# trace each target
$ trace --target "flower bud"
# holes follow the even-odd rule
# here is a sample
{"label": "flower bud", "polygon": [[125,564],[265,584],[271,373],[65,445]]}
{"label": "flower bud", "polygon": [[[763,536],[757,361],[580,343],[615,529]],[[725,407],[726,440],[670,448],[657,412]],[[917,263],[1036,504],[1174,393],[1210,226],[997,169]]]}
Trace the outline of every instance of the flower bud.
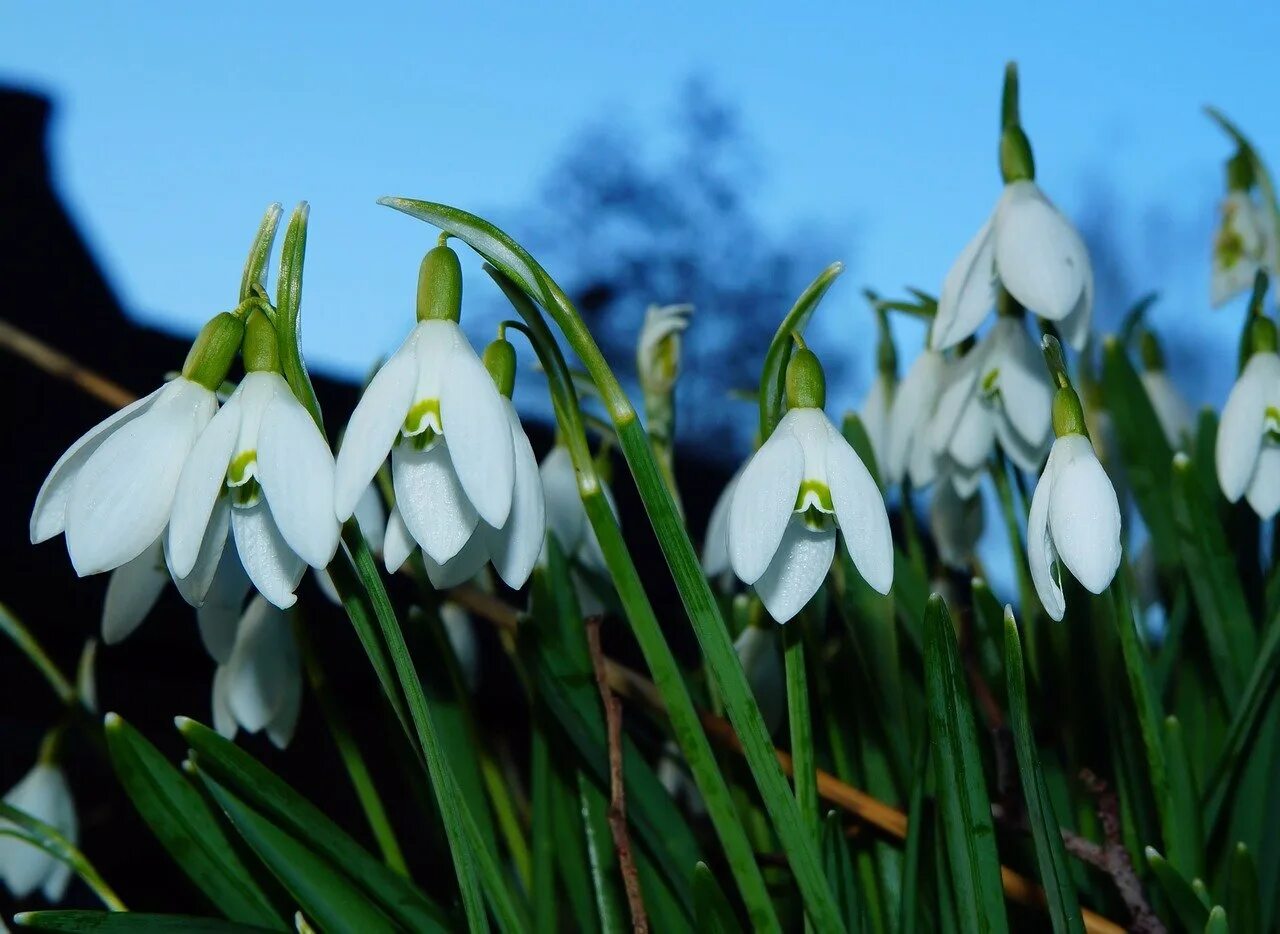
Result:
{"label": "flower bud", "polygon": [[182,369],[182,376],[212,391],[217,391],[225,380],[243,339],[245,328],[241,320],[232,313],[223,312],[211,319],[203,328],[192,345]]}
{"label": "flower bud", "polygon": [[516,353],[513,345],[503,337],[499,337],[490,343],[483,352],[483,362],[499,391],[503,396],[509,399],[513,393],[516,369]]}
{"label": "flower bud", "polygon": [[438,245],[426,253],[420,267],[417,295],[417,317],[419,321],[438,320],[459,321],[460,315],[462,288],[462,275],[459,258],[455,252],[445,244],[445,238],[443,234]]}
{"label": "flower bud", "polygon": [[785,381],[788,407],[792,409],[803,408],[823,409],[825,405],[825,376],[821,365],[816,355],[805,346],[796,349],[788,364]]}
{"label": "flower bud", "polygon": [[275,330],[273,325],[264,313],[255,310],[251,312],[245,324],[245,332],[242,355],[246,372],[279,372],[280,361]]}

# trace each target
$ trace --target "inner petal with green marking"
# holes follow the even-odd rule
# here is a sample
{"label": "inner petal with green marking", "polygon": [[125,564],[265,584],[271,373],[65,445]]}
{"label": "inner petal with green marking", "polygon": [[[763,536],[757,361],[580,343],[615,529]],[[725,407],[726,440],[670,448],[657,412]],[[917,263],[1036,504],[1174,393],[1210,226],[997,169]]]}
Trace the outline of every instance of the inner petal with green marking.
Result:
{"label": "inner petal with green marking", "polygon": [[427,398],[416,402],[411,408],[405,418],[402,428],[402,432],[405,437],[413,437],[430,429],[433,434],[439,434],[443,432],[440,410],[440,404],[438,398]]}
{"label": "inner petal with green marking", "polygon": [[834,508],[831,493],[827,483],[814,479],[807,479],[802,482],[796,501],[794,512],[807,512],[815,509],[824,513],[834,513]]}

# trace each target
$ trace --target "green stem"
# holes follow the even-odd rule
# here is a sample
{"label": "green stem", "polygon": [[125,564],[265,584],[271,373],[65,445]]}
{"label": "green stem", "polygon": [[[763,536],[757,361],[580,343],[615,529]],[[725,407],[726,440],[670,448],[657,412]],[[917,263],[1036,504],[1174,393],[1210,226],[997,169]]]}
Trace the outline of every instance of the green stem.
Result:
{"label": "green stem", "polygon": [[[792,868],[808,913],[820,930],[836,932],[845,930],[839,910],[828,886],[816,843],[802,825],[800,814],[720,612],[716,599],[677,509],[663,481],[645,433],[621,387],[576,309],[561,289],[523,248],[501,231],[471,214],[439,204],[382,198],[382,202],[435,225],[472,246],[547,311],[594,380],[617,429],[620,444],[702,650],[707,665],[721,693],[757,785]],[[705,765],[685,751],[687,759],[708,780],[719,776],[700,727],[683,735],[684,742],[696,742],[695,735],[707,749]],[[650,611],[631,620],[639,638],[653,614],[637,576],[632,582],[635,609],[642,606]],[[735,816],[727,813],[716,823],[723,844],[728,833],[745,840]],[[746,867],[736,843],[725,848],[741,884]],[[612,527],[615,546],[631,565],[610,511],[601,526]],[[670,658],[670,649],[653,619],[654,647]],[[677,668],[674,672],[684,699],[688,697]],[[726,804],[730,800],[722,778],[718,780]],[[712,798],[698,781],[710,811]],[[746,887],[744,898],[755,892],[754,882]],[[752,860],[751,875],[759,879],[759,871]],[[660,675],[648,658],[656,683]],[[773,915],[771,902],[762,918]],[[620,593],[624,585],[614,574]]]}
{"label": "green stem", "polygon": [[530,851],[508,786],[496,761],[488,750],[479,747],[477,751],[482,776],[499,829],[506,844],[517,874],[526,892],[531,891],[532,875]]}
{"label": "green stem", "polygon": [[77,701],[77,692],[73,684],[65,677],[32,634],[12,613],[7,606],[0,604],[0,628],[45,678],[63,703],[70,705]]}
{"label": "green stem", "polygon": [[808,614],[804,613],[790,625],[784,627],[785,652],[785,673],[794,787],[801,818],[817,843],[820,825],[819,804],[817,791],[816,764],[805,649],[805,635],[802,628],[808,619]]}
{"label": "green stem", "polygon": [[387,866],[402,876],[409,878],[408,869],[384,806],[362,754],[352,734],[340,705],[336,702],[306,626],[302,624],[300,613],[293,614],[293,628],[308,681],[339,754],[347,771],[354,790]]}
{"label": "green stem", "polygon": [[1022,518],[1015,503],[1004,454],[997,451],[996,458],[990,465],[990,471],[996,490],[1005,524],[1018,583],[1020,611],[1023,621],[1023,633],[1027,646],[1026,657],[1033,675],[1038,681],[1040,676],[1038,642],[1038,601],[1027,562],[1027,552],[1021,530]]}

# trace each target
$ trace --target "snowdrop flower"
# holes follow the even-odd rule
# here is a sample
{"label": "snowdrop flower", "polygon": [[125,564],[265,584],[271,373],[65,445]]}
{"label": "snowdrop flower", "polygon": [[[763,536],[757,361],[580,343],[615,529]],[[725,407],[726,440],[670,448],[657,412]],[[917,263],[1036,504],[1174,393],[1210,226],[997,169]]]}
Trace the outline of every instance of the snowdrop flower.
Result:
{"label": "snowdrop flower", "polygon": [[1099,595],[1110,585],[1119,566],[1121,554],[1121,520],[1116,493],[1085,432],[1084,413],[1076,394],[1067,382],[1063,372],[1054,402],[1054,428],[1057,436],[1031,501],[1027,531],[1029,566],[1036,592],[1051,619],[1062,620],[1066,607],[1061,575],[1064,567],[1089,591]]}
{"label": "snowdrop flower", "polygon": [[229,526],[241,564],[258,591],[279,608],[288,608],[296,602],[295,590],[307,565],[323,569],[336,553],[340,529],[333,510],[334,459],[322,434],[280,373],[274,325],[257,310],[248,317],[244,348],[245,376],[227,402],[203,431],[183,467],[173,504],[167,540],[168,561],[175,578],[187,577],[200,562],[201,555],[214,551],[220,559]]}
{"label": "snowdrop flower", "polygon": [[681,334],[688,326],[693,307],[687,303],[663,306],[652,305],[647,309],[637,347],[637,369],[643,393],[647,397],[664,397],[672,391],[680,372],[681,346]]}
{"label": "snowdrop flower", "polygon": [[967,497],[961,497],[953,483],[940,483],[934,491],[929,510],[930,528],[941,560],[947,567],[957,570],[963,570],[970,567],[975,549],[984,529],[984,517],[982,501],[976,490]]}
{"label": "snowdrop flower", "polygon": [[1194,421],[1190,407],[1170,380],[1164,365],[1163,355],[1154,334],[1148,331],[1142,335],[1141,348],[1143,367],[1140,378],[1170,447],[1176,450],[1185,446],[1188,440],[1194,433]]}
{"label": "snowdrop flower", "polygon": [[888,416],[887,447],[882,469],[887,484],[897,484],[907,477],[915,488],[924,488],[934,481],[937,471],[937,456],[930,438],[929,428],[947,372],[947,362],[940,352],[925,349],[915,360],[898,386]]}
{"label": "snowdrop flower", "polygon": [[1215,459],[1220,486],[1228,502],[1236,503],[1243,495],[1257,514],[1264,519],[1272,518],[1280,509],[1280,358],[1277,354],[1276,326],[1266,317],[1254,317],[1251,323],[1253,351],[1230,394],[1223,409],[1215,446]]}
{"label": "snowdrop flower", "polygon": [[889,441],[891,418],[890,414],[895,388],[895,383],[893,375],[878,371],[859,411],[859,417],[867,434],[877,464],[887,484],[889,478],[884,475],[889,455]]}
{"label": "snowdrop flower", "polygon": [[240,727],[252,734],[264,730],[276,748],[286,748],[295,732],[302,701],[302,676],[300,654],[286,615],[263,597],[256,595],[239,621],[229,658],[215,670],[212,697],[214,728],[226,738],[233,739]]}
{"label": "snowdrop flower", "polygon": [[[539,464],[539,473],[545,497],[547,534],[554,534],[566,557],[576,565],[571,570],[578,596],[581,611],[584,616],[598,615],[605,607],[580,569],[589,575],[604,576],[608,574],[605,558],[594,530],[586,514],[578,488],[576,471],[568,448],[557,442]],[[609,482],[600,476],[601,491],[614,516],[618,518],[618,510]]]}
{"label": "snowdrop flower", "polygon": [[824,376],[816,356],[804,347],[794,353],[785,375],[790,409],[744,468],[735,488],[729,516],[729,549],[732,568],[742,581],[752,586],[775,621],[786,622],[803,608],[825,580],[835,553],[837,528],[841,531],[857,569],[880,594],[889,592],[893,571],[892,541],[886,509],[875,481],[852,448],[822,411],[825,400]]}
{"label": "snowdrop flower", "polygon": [[[501,337],[486,348],[484,358],[493,375],[489,388],[497,382],[499,403],[509,447],[513,453],[513,482],[508,513],[504,522],[496,527],[482,517],[474,519],[471,533],[461,548],[445,561],[437,560],[407,520],[406,505],[398,491],[396,504],[387,523],[382,553],[388,570],[394,573],[408,557],[416,540],[424,547],[424,560],[430,581],[438,590],[451,587],[473,578],[488,561],[510,588],[519,589],[527,580],[543,547],[546,518],[544,495],[537,461],[514,406],[509,397],[514,387],[515,353],[511,344]],[[437,505],[424,497],[420,503],[408,507],[429,513]],[[441,439],[435,443],[444,447],[448,439]]]}
{"label": "snowdrop flower", "polygon": [[935,452],[955,463],[958,477],[972,476],[984,466],[996,440],[1019,468],[1032,473],[1039,468],[1051,428],[1051,404],[1053,391],[1041,357],[1020,319],[1002,316],[990,331],[968,354],[951,363],[929,428]]}
{"label": "snowdrop flower", "polygon": [[786,696],[785,675],[779,648],[776,629],[763,627],[753,623],[747,625],[734,642],[734,647],[770,734],[775,733],[781,727],[786,710]]}
{"label": "snowdrop flower", "polygon": [[1075,228],[1046,197],[1035,182],[1034,162],[1029,142],[1018,121],[1016,71],[1007,72],[1005,95],[1006,111],[1000,149],[1001,171],[1006,185],[991,216],[957,258],[944,280],[931,337],[933,349],[940,350],[956,345],[975,332],[995,304],[998,287],[1003,287],[1024,307],[1045,319],[1058,322],[1071,345],[1081,349],[1087,336],[1093,298],[1093,275],[1087,249]]}
{"label": "snowdrop flower", "polygon": [[118,411],[78,439],[57,462],[39,491],[30,521],[30,539],[34,545],[64,532],[71,563],[80,576],[112,570],[133,561],[161,537],[169,518],[182,467],[197,438],[218,409],[215,392],[225,378],[243,335],[243,324],[234,314],[222,313],[208,323],[194,343],[180,376],[143,398]]}
{"label": "snowdrop flower", "polygon": [[[358,500],[353,514],[364,538],[374,557],[382,557],[388,518],[382,499],[375,482],[371,482],[365,489]],[[340,604],[341,600],[331,577],[326,569],[318,569],[315,573],[317,583],[325,597],[335,604]]]}
{"label": "snowdrop flower", "polygon": [[451,601],[444,601],[439,608],[440,619],[449,642],[457,659],[463,682],[468,691],[474,693],[479,683],[479,645],[474,632],[474,624],[470,616],[461,606]]}
{"label": "snowdrop flower", "polygon": [[[56,764],[40,760],[4,797],[5,803],[53,827],[74,845],[78,837],[78,820],[73,800],[63,772]],[[71,876],[70,866],[38,848],[12,836],[0,836],[0,876],[15,899],[24,899],[38,889],[49,903],[61,900]]]}
{"label": "snowdrop flower", "polygon": [[[729,550],[729,517],[731,504],[736,486],[745,468],[745,463],[733,475],[722,491],[713,507],[708,523],[701,557],[701,561],[704,572],[709,579],[722,579],[731,573]],[[730,586],[727,582],[724,587]]]}
{"label": "snowdrop flower", "polygon": [[1210,290],[1212,306],[1218,307],[1252,286],[1256,275],[1261,269],[1273,273],[1277,267],[1277,232],[1268,208],[1252,196],[1253,170],[1248,154],[1240,150],[1227,163],[1227,195],[1220,207],[1220,224],[1213,241]]}
{"label": "snowdrop flower", "polygon": [[351,418],[336,463],[334,503],[338,520],[350,518],[361,495],[390,452],[398,519],[410,536],[437,565],[445,565],[467,545],[481,520],[494,530],[504,528],[514,500],[516,454],[511,417],[491,377],[458,325],[461,297],[461,272],[457,254],[442,244],[428,252],[422,263],[419,281],[418,322],[406,340],[372,379]]}
{"label": "snowdrop flower", "polygon": [[657,779],[672,799],[687,810],[691,816],[699,817],[706,813],[705,803],[677,744],[669,739],[664,745],[655,770]]}

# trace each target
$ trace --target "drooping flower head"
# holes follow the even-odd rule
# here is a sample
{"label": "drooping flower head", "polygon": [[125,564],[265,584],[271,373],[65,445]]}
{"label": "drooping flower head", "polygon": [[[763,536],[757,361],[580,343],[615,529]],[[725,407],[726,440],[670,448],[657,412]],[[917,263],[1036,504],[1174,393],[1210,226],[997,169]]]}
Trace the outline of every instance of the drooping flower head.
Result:
{"label": "drooping flower head", "polygon": [[[41,759],[4,797],[5,803],[51,826],[74,845],[78,839],[78,822],[76,810],[64,773],[59,766],[42,755]],[[41,849],[13,836],[0,834],[0,875],[13,898],[22,900],[38,889],[49,902],[61,901],[71,875],[70,866]]]}
{"label": "drooping flower head", "polygon": [[1164,357],[1155,334],[1145,329],[1140,337],[1140,349],[1143,368],[1140,377],[1161,428],[1172,450],[1185,448],[1194,432],[1194,420],[1190,407],[1170,379],[1164,364]]}
{"label": "drooping flower head", "polygon": [[729,554],[734,573],[754,589],[775,621],[786,622],[803,608],[827,576],[835,553],[837,528],[842,533],[857,569],[874,589],[886,594],[891,586],[893,570],[892,545],[888,517],[879,488],[858,455],[825,415],[825,384],[820,363],[812,352],[803,347],[793,354],[785,377],[789,410],[745,467],[735,487],[729,515]]}
{"label": "drooping flower head", "polygon": [[264,731],[277,748],[287,748],[295,731],[302,702],[302,671],[298,647],[286,614],[259,595],[253,599],[236,626],[233,645],[228,658],[217,667],[213,680],[212,699],[214,727],[225,737],[232,739],[241,728],[250,733]]}
{"label": "drooping flower head", "polygon": [[1251,157],[1243,148],[1239,148],[1226,164],[1227,193],[1220,206],[1220,223],[1213,240],[1210,287],[1212,305],[1217,308],[1251,287],[1259,270],[1274,274],[1277,267],[1280,235],[1269,205],[1255,194],[1256,177]]}

